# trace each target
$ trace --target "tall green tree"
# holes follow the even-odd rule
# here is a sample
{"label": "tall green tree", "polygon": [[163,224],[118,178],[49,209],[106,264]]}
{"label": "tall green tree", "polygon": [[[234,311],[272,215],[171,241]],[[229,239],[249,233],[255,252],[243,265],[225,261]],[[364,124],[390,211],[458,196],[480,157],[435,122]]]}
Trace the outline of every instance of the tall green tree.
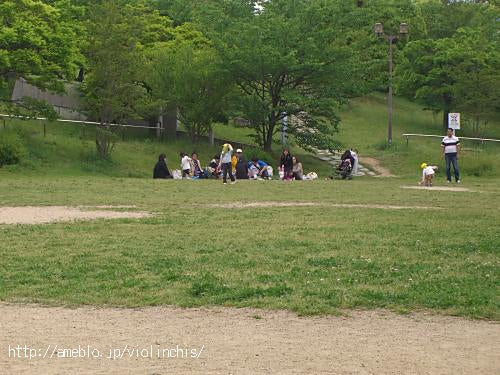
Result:
{"label": "tall green tree", "polygon": [[153,96],[164,102],[164,108],[171,107],[177,108],[178,118],[185,127],[193,141],[211,131],[213,122],[223,118],[225,103],[230,83],[226,72],[219,56],[209,41],[199,32],[195,30],[188,24],[176,28],[177,37],[170,42],[159,45],[154,54],[150,65],[151,72],[148,84],[152,87]]}
{"label": "tall green tree", "polygon": [[355,1],[333,0],[254,1],[232,0],[224,1],[225,6],[214,6],[218,1],[210,0],[206,6],[196,8],[193,18],[214,43],[239,92],[233,99],[233,108],[236,115],[248,118],[255,133],[256,141],[267,150],[272,149],[273,137],[280,129],[279,123],[287,116],[290,131],[295,134],[297,141],[303,146],[334,147],[333,134],[339,121],[335,110],[350,98],[366,93],[376,88],[385,87],[387,82],[386,44],[377,43],[373,31],[374,22],[383,22],[388,31],[397,30],[400,22],[414,23],[414,35],[423,34],[423,24],[413,0],[390,0],[384,3],[368,2],[361,8]]}
{"label": "tall green tree", "polygon": [[[315,134],[315,137],[299,137],[304,141],[321,139],[323,144],[332,146],[331,135],[338,121],[334,108],[347,97],[355,95],[358,69],[354,63],[357,54],[345,44],[345,37],[332,27],[330,7],[326,9],[322,1],[276,1],[266,3],[260,12],[235,19],[223,19],[209,32],[233,81],[239,90],[237,95],[233,98],[235,113],[247,118],[255,132],[256,141],[266,150],[272,150],[273,137],[279,129],[279,123],[286,116],[290,117],[306,112],[308,121],[289,121],[290,131],[295,132]],[[223,30],[219,30],[220,24],[228,23]]]}
{"label": "tall green tree", "polygon": [[456,81],[453,86],[454,110],[464,114],[463,118],[470,124],[473,135],[477,137],[484,136],[484,133],[489,123],[500,123],[500,43],[485,43],[481,30],[465,30],[461,30],[457,36],[461,45],[465,45],[464,39],[471,40],[478,40],[486,45],[481,45],[481,49],[476,51],[470,58],[464,59],[458,64],[451,68],[451,73]]}
{"label": "tall green tree", "polygon": [[63,80],[72,81],[76,76],[78,62],[81,58],[71,20],[61,19],[61,12],[55,7],[38,0],[2,0],[0,4],[0,84],[5,84],[6,80],[22,77],[40,88],[63,91]]}
{"label": "tall green tree", "polygon": [[109,156],[114,146],[115,138],[111,130],[110,123],[134,117],[148,96],[148,91],[144,83],[144,47],[153,44],[169,36],[169,21],[147,7],[143,1],[135,4],[120,0],[105,0],[89,9],[87,30],[88,40],[86,54],[89,71],[82,88],[88,113],[101,124],[96,139],[96,145],[99,155],[104,158]]}
{"label": "tall green tree", "polygon": [[[478,109],[483,108],[488,112],[492,112],[492,104],[497,101],[498,90],[492,88],[498,84],[498,71],[499,67],[498,52],[499,43],[494,36],[489,36],[481,30],[466,28],[461,29],[450,38],[420,40],[408,43],[404,51],[404,58],[401,64],[397,67],[396,74],[398,78],[397,88],[399,92],[415,99],[424,105],[426,109],[443,113],[442,125],[445,129],[448,125],[448,112],[461,109],[469,111],[476,105]],[[491,86],[491,90],[486,90],[480,95],[470,95],[475,92],[481,91],[481,81]]]}
{"label": "tall green tree", "polygon": [[495,19],[498,18],[498,12],[499,8],[491,1],[474,1],[462,0],[458,1],[448,0],[421,0],[419,3],[420,12],[425,22],[425,38],[436,39],[448,38],[453,36],[459,28],[488,28],[490,29],[495,28]]}

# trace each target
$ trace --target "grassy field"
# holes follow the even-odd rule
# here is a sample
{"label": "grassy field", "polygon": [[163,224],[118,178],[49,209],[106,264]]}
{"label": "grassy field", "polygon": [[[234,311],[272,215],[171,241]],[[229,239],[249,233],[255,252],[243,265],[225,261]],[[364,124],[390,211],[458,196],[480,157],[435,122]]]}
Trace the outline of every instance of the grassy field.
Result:
{"label": "grassy field", "polygon": [[[420,177],[419,164],[425,161],[443,166],[439,158],[439,140],[411,140],[407,148],[402,132],[440,134],[440,126],[431,114],[402,99],[395,101],[395,145],[390,150],[383,146],[386,133],[386,111],[383,96],[375,94],[354,101],[340,113],[344,119],[337,137],[346,146],[358,148],[361,155],[375,156],[398,177],[385,179],[364,177],[349,181],[279,182],[248,181],[225,187],[214,181],[153,181],[150,176],[158,154],[165,151],[171,168],[178,168],[180,151],[198,151],[205,164],[219,149],[202,143],[194,145],[185,139],[159,141],[151,136],[126,133],[117,145],[111,160],[101,161],[95,157],[92,128],[50,124],[44,137],[42,123],[11,121],[0,132],[17,132],[26,150],[21,164],[0,168],[0,206],[37,205],[136,205],[137,209],[155,212],[153,217],[138,220],[126,219],[40,225],[0,225],[0,300],[72,305],[87,304],[126,306],[161,305],[198,306],[203,305],[248,306],[292,310],[302,314],[336,313],[345,308],[384,308],[404,312],[424,309],[440,313],[499,320],[500,177],[500,152],[498,144],[480,146],[464,142],[464,154],[460,161],[463,174],[463,186],[470,192],[456,192],[401,189],[401,185],[415,184]],[[312,202],[317,206],[231,208],[209,207],[213,204],[261,201]],[[247,129],[216,125],[216,137],[251,143]],[[331,167],[294,147],[292,151],[301,156],[306,171],[315,170],[323,177],[331,173]],[[376,208],[372,205],[393,205],[409,207],[401,210]],[[435,184],[443,184],[442,167]],[[488,136],[499,137],[493,125]],[[337,204],[358,204],[367,206],[341,207]],[[265,157],[276,160],[279,150]],[[415,209],[414,206],[428,206],[436,209]]]}
{"label": "grassy field", "polygon": [[[415,182],[409,179],[359,179],[351,181],[280,182],[248,181],[229,187],[213,181],[158,181],[130,178],[16,176],[0,179],[0,206],[27,205],[137,205],[137,209],[154,211],[154,217],[137,220],[127,219],[41,225],[0,225],[0,300],[71,305],[86,304],[132,306],[169,304],[183,306],[218,305],[288,309],[303,314],[337,313],[344,308],[385,308],[402,312],[421,310],[478,318],[500,319],[499,306],[500,188],[498,179],[470,179],[462,185],[476,192],[453,192],[400,189],[400,185]],[[315,202],[324,206],[215,209],[210,204],[259,201]],[[410,208],[397,210],[363,207],[346,208],[331,206],[340,203],[435,207],[428,210]]]}

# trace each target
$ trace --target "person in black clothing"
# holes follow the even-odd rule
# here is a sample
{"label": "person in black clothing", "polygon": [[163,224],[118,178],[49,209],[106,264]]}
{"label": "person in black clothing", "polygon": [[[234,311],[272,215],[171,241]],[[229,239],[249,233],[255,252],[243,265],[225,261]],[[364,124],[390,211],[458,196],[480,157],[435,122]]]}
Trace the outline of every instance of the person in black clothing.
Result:
{"label": "person in black clothing", "polygon": [[284,149],[280,160],[280,169],[281,167],[284,173],[283,178],[284,179],[289,179],[292,177],[293,163],[292,157],[288,149]]}
{"label": "person in black clothing", "polygon": [[236,175],[236,179],[247,179],[249,178],[248,173],[248,165],[243,154],[241,149],[237,149],[236,155],[237,154]]}
{"label": "person in black clothing", "polygon": [[172,175],[171,175],[166,163],[166,155],[164,154],[160,154],[159,157],[158,161],[155,166],[154,168],[153,177],[155,179],[165,179],[172,178]]}
{"label": "person in black clothing", "polygon": [[355,166],[354,165],[355,160],[350,151],[351,150],[346,150],[342,156],[341,157],[341,162],[342,162],[347,159],[349,159],[351,163],[351,166]]}

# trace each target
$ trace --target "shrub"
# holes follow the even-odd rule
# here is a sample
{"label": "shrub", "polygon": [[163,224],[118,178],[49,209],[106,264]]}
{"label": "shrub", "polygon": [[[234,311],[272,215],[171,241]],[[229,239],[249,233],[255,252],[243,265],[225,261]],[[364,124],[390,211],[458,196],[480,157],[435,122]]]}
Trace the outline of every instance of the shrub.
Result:
{"label": "shrub", "polygon": [[20,138],[17,134],[12,132],[2,131],[0,134],[0,166],[18,164],[25,152],[24,147]]}

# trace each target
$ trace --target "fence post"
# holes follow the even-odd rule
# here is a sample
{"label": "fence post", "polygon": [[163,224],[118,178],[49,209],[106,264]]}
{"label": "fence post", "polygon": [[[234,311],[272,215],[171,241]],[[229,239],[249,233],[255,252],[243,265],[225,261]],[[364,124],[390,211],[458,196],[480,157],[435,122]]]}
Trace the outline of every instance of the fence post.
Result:
{"label": "fence post", "polygon": [[46,123],[44,120],[43,125],[43,134],[45,138],[46,136]]}
{"label": "fence post", "polygon": [[410,136],[406,135],[406,142],[407,148],[409,145],[409,137]]}

